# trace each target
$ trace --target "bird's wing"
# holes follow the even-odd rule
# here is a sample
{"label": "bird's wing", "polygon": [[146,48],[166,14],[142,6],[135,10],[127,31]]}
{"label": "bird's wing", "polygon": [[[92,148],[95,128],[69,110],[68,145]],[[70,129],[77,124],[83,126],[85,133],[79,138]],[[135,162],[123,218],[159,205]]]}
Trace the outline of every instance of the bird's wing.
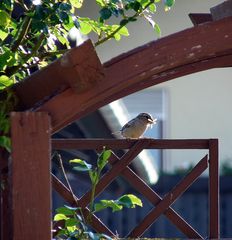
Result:
{"label": "bird's wing", "polygon": [[122,127],[121,131],[125,130],[124,129],[132,126],[136,124],[135,123],[134,119],[131,120]]}

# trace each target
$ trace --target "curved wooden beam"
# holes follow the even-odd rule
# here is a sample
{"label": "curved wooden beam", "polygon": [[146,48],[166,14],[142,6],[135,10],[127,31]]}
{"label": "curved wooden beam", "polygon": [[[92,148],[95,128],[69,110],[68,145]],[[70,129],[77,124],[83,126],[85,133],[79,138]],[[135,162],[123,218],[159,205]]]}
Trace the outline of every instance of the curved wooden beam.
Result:
{"label": "curved wooden beam", "polygon": [[232,66],[232,16],[218,21],[206,23],[171,35],[138,48],[120,56],[104,64],[106,76],[104,80],[87,91],[77,94],[72,89],[68,89],[62,93],[56,96],[36,110],[38,111],[48,111],[52,116],[53,124],[53,132],[57,131],[73,121],[115,100],[132,93],[157,84],[185,75],[217,67],[228,67]]}

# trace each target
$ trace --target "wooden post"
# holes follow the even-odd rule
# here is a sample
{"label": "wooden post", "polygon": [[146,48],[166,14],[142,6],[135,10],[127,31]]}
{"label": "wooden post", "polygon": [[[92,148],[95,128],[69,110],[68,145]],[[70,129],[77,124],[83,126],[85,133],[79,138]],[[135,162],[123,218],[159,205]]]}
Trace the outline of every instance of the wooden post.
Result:
{"label": "wooden post", "polygon": [[210,139],[209,144],[209,239],[219,239],[220,237],[220,222],[219,215],[220,217],[219,210],[219,173],[218,152],[218,139]]}
{"label": "wooden post", "polygon": [[11,207],[11,220],[12,233],[11,240],[47,240],[51,239],[51,190],[50,167],[50,118],[47,113],[24,112],[20,113],[15,112],[11,114],[11,128],[12,150],[12,160],[9,165],[11,188],[10,187]]}

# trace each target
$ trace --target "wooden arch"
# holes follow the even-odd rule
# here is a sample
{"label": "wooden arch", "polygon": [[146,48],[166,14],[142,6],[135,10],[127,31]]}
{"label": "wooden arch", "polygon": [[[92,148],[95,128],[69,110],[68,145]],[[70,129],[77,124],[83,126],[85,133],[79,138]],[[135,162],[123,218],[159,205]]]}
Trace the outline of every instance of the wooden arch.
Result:
{"label": "wooden arch", "polygon": [[[149,43],[117,57],[105,63],[102,67],[97,57],[94,49],[90,41],[85,42],[82,46],[73,49],[60,59],[45,69],[31,76],[23,83],[16,86],[14,90],[19,99],[19,104],[18,109],[23,110],[29,109],[33,107],[35,111],[43,111],[47,112],[51,115],[53,132],[55,132],[72,122],[97,109],[115,100],[145,88],[189,74],[213,68],[232,67],[232,17],[228,17],[218,21],[207,22]],[[52,99],[47,97],[53,95]],[[45,98],[46,102],[41,102]],[[40,105],[35,106],[40,101]]]}

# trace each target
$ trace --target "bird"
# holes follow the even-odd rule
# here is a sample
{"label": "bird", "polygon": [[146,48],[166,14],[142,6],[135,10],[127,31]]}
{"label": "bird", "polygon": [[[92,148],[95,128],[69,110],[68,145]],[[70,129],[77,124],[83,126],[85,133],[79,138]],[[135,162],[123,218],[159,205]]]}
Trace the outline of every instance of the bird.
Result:
{"label": "bird", "polygon": [[122,137],[129,139],[137,139],[141,137],[150,125],[151,126],[153,125],[151,124],[156,124],[157,119],[153,119],[151,115],[147,113],[141,113],[136,117],[134,118],[124,125],[120,131],[119,132],[121,133]]}

